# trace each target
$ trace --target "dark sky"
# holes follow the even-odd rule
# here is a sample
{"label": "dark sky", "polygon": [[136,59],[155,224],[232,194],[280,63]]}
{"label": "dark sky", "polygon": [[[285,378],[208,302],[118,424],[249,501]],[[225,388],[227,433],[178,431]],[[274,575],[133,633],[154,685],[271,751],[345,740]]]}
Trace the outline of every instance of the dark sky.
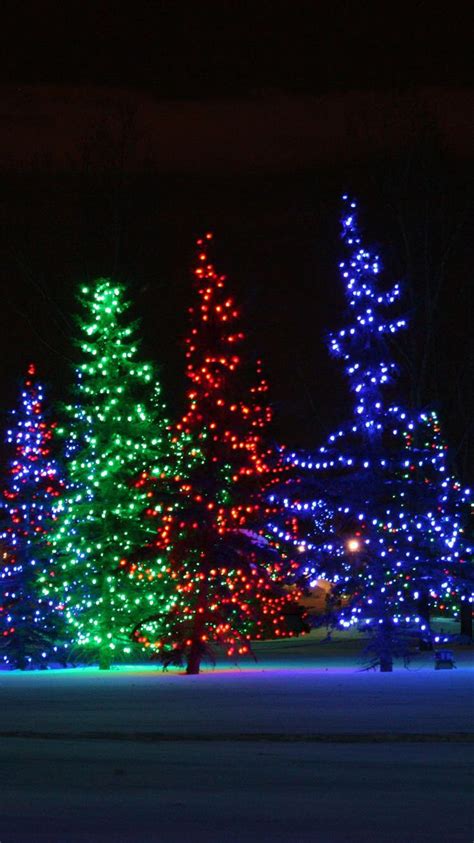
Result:
{"label": "dark sky", "polygon": [[400,5],[376,3],[254,2],[170,2],[142,3],[7,3],[2,12],[2,108],[0,112],[0,222],[2,309],[0,320],[1,384],[5,398],[3,412],[12,404],[20,367],[35,357],[58,398],[70,376],[70,317],[76,284],[94,275],[114,275],[128,282],[142,317],[145,352],[161,361],[169,405],[179,409],[183,363],[181,351],[190,292],[189,272],[193,239],[208,227],[215,231],[220,262],[242,303],[252,344],[264,358],[273,388],[277,435],[295,445],[316,445],[351,406],[342,379],[325,351],[324,335],[339,319],[342,297],[337,274],[340,192],[356,191],[364,208],[368,240],[377,242],[390,272],[415,290],[415,300],[407,304],[416,337],[424,337],[429,286],[441,271],[443,284],[435,315],[435,352],[423,397],[440,408],[464,471],[472,456],[469,443],[471,325],[473,137],[472,47],[469,25],[451,4],[412,3],[406,13]]}
{"label": "dark sky", "polygon": [[23,82],[91,83],[146,86],[159,97],[199,98],[246,93],[261,89],[280,89],[296,92],[324,93],[329,90],[379,87],[389,88],[419,85],[464,85],[472,82],[472,35],[461,4],[418,2],[391,4],[376,2],[320,2],[264,0],[221,0],[217,2],[172,0],[152,0],[138,3],[89,1],[60,3],[46,1],[2,4],[2,62],[6,81]]}

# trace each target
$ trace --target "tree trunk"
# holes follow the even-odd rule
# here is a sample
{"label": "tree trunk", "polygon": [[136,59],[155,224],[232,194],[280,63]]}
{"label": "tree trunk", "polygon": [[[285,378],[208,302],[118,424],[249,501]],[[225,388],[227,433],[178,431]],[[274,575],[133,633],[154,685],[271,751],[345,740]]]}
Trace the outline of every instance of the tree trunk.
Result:
{"label": "tree trunk", "polygon": [[[108,588],[106,573],[102,575],[101,589],[102,603],[100,611],[102,615],[101,623],[102,640],[106,639],[106,633],[110,627],[109,606],[110,595]],[[99,655],[99,670],[110,670],[112,658],[110,647],[103,644],[100,648]]]}
{"label": "tree trunk", "polygon": [[423,591],[420,595],[417,605],[420,616],[429,624],[430,622],[431,608],[429,598],[429,594]]}
{"label": "tree trunk", "polygon": [[[202,637],[205,628],[204,613],[197,611],[195,617],[191,639],[191,643],[187,658],[186,670],[186,674],[191,675],[195,675],[199,674],[203,653]],[[203,608],[207,595],[207,582],[204,582],[199,597],[198,605]]]}
{"label": "tree trunk", "polygon": [[99,656],[99,670],[110,670],[111,662],[111,653],[110,648],[106,647],[102,647],[100,651]]}
{"label": "tree trunk", "polygon": [[28,665],[27,662],[26,656],[22,650],[21,649],[17,656],[16,661],[16,667],[21,670],[24,671],[26,670]]}
{"label": "tree trunk", "polygon": [[14,649],[15,667],[23,672],[27,669],[28,665],[25,642],[24,630],[20,629],[17,633],[17,642],[16,655]]}
{"label": "tree trunk", "polygon": [[380,672],[393,672],[394,639],[394,634],[393,623],[390,618],[385,618],[376,633],[375,650],[378,656],[380,668]]}
{"label": "tree trunk", "polygon": [[207,561],[202,567],[202,571],[204,578],[200,584],[192,630],[190,650],[187,657],[186,674],[191,675],[197,675],[200,671],[200,666],[203,655],[203,637],[206,627],[206,612],[207,608],[209,584],[208,579],[210,565]]}
{"label": "tree trunk", "polygon": [[391,656],[387,655],[380,655],[380,672],[393,672],[393,660]]}
{"label": "tree trunk", "polygon": [[471,640],[473,636],[473,626],[472,605],[469,601],[465,600],[461,602],[460,609],[460,629],[461,635],[466,636]]}
{"label": "tree trunk", "polygon": [[199,640],[193,640],[189,653],[187,660],[186,670],[186,674],[191,675],[195,675],[199,674],[200,670],[201,656],[201,649],[199,645]]}
{"label": "tree trunk", "polygon": [[[423,591],[418,601],[418,612],[429,628],[431,611],[429,596],[428,592]],[[420,631],[419,645],[420,651],[430,651],[434,648],[430,638],[425,635]]]}

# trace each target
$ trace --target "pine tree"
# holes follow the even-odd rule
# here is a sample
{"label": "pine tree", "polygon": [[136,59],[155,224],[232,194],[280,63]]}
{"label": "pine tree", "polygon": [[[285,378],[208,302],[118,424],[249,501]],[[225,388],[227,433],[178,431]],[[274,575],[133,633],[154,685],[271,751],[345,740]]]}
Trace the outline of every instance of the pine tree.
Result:
{"label": "pine tree", "polygon": [[[84,315],[79,321],[81,335],[78,344],[83,359],[76,368],[75,402],[64,407],[65,422],[61,432],[67,442],[68,467],[67,490],[57,511],[57,522],[51,537],[53,551],[50,568],[41,578],[43,593],[60,601],[70,635],[77,651],[91,659],[98,657],[101,669],[108,669],[112,661],[127,656],[131,650],[130,632],[141,616],[168,603],[169,597],[164,579],[156,567],[139,578],[131,576],[127,559],[149,539],[150,525],[144,513],[149,506],[151,493],[149,486],[152,476],[166,476],[175,470],[176,446],[171,442],[152,364],[140,362],[137,356],[136,325],[124,320],[127,304],[123,287],[107,279],[99,279],[90,287],[84,287],[80,297]],[[162,559],[156,564],[163,568],[166,562]],[[155,578],[154,588],[148,587]]]}
{"label": "pine tree", "polygon": [[[356,219],[356,205],[345,197],[348,208],[343,220],[343,239],[349,255],[340,265],[347,301],[346,326],[330,337],[330,353],[341,359],[355,400],[353,418],[332,435],[316,455],[291,455],[294,477],[274,495],[275,502],[283,503],[286,513],[284,521],[269,524],[275,539],[299,549],[303,574],[314,584],[318,577],[332,581],[333,587],[327,610],[345,626],[366,624],[371,640],[368,649],[372,664],[391,671],[394,655],[407,655],[409,644],[408,631],[414,628],[428,638],[431,607],[454,595],[472,596],[472,566],[469,561],[471,551],[464,542],[458,513],[466,498],[448,472],[445,447],[441,440],[437,418],[433,412],[412,413],[395,400],[397,368],[393,358],[392,339],[407,323],[398,313],[401,290],[398,284],[388,288],[382,283],[380,259],[362,246]],[[453,495],[459,498],[453,508]]]}
{"label": "pine tree", "polygon": [[177,434],[197,443],[202,458],[190,466],[187,477],[178,479],[170,496],[169,506],[159,530],[157,546],[168,550],[170,578],[175,585],[178,600],[167,615],[152,617],[137,627],[136,636],[141,643],[152,646],[165,664],[186,664],[186,673],[198,673],[202,659],[212,655],[212,644],[224,645],[229,658],[249,653],[251,639],[274,638],[297,634],[306,628],[298,605],[299,593],[284,588],[286,572],[284,563],[263,535],[270,508],[265,502],[265,492],[278,478],[281,470],[276,453],[264,436],[272,415],[266,400],[267,384],[261,373],[260,363],[253,367],[245,354],[238,310],[233,298],[226,290],[225,277],[217,273],[208,257],[211,234],[198,241],[199,252],[195,274],[198,304],[190,308],[192,327],[187,343],[187,376],[190,382],[186,412],[177,426]]}
{"label": "pine tree", "polygon": [[459,618],[461,622],[460,632],[466,637],[472,639],[472,627],[474,580],[474,566],[472,536],[472,518],[473,510],[471,490],[462,486],[453,473],[449,461],[449,449],[443,438],[440,423],[436,413],[432,412],[419,414],[417,430],[418,437],[422,436],[422,453],[431,452],[431,476],[424,478],[424,483],[430,482],[437,485],[436,509],[430,515],[430,524],[431,540],[442,566],[443,577],[441,583],[431,589],[429,597],[430,606],[439,614]]}
{"label": "pine tree", "polygon": [[52,440],[55,423],[50,421],[44,407],[44,390],[36,375],[35,366],[30,363],[22,390],[18,409],[12,412],[14,425],[7,431],[7,442],[12,455],[8,468],[8,476],[2,497],[2,531],[0,535],[2,550],[2,562],[0,582],[0,640],[4,663],[10,667],[23,669],[47,666],[48,662],[64,659],[64,651],[59,639],[60,622],[53,600],[40,597],[35,588],[36,575],[48,540],[48,527],[54,504],[64,489],[61,472],[52,452]]}

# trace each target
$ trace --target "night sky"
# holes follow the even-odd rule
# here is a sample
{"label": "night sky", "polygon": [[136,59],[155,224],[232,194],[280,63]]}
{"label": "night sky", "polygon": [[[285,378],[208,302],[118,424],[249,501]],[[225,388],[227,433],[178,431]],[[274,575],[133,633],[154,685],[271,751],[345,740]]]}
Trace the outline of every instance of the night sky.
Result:
{"label": "night sky", "polygon": [[[80,281],[107,274],[126,281],[143,322],[144,354],[160,362],[167,403],[178,413],[184,384],[182,344],[191,289],[189,270],[195,237],[209,228],[216,232],[216,261],[240,300],[251,347],[263,357],[272,387],[276,435],[293,445],[314,446],[350,411],[350,400],[336,364],[327,355],[323,338],[341,317],[342,294],[337,273],[340,192],[351,190],[359,197],[368,242],[377,244],[388,270],[414,292],[405,305],[414,327],[407,341],[416,364],[426,338],[429,312],[431,350],[428,376],[418,390],[422,404],[432,403],[440,410],[460,473],[467,478],[472,460],[469,420],[472,409],[473,126],[472,47],[464,18],[420,2],[406,14],[379,4],[254,2],[110,4],[41,3],[7,6],[2,24],[3,86],[0,143],[1,300],[0,333],[2,420],[14,400],[17,383],[28,360],[35,359],[55,398],[63,398],[75,352],[70,345],[74,292]],[[413,385],[402,368],[408,403],[413,400]],[[442,287],[433,307],[438,280]]]}

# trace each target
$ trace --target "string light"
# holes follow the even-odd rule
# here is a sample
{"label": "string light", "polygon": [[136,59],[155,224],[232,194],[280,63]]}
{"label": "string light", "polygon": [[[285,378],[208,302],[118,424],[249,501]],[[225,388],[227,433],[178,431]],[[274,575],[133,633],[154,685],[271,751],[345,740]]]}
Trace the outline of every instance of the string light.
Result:
{"label": "string light", "polygon": [[316,454],[287,454],[287,460],[293,471],[292,479],[272,495],[284,508],[284,518],[269,524],[270,533],[283,545],[300,553],[298,572],[314,583],[319,577],[333,582],[332,600],[337,606],[337,621],[345,628],[365,624],[373,634],[376,661],[390,670],[396,636],[406,626],[429,632],[429,614],[433,609],[457,613],[462,599],[472,600],[473,582],[472,550],[463,533],[470,492],[462,489],[450,472],[436,412],[412,413],[394,400],[397,368],[392,358],[389,339],[407,326],[406,319],[396,312],[401,304],[401,285],[384,288],[380,259],[363,246],[357,224],[356,203],[344,196],[343,240],[349,254],[339,265],[346,296],[346,326],[329,337],[330,353],[342,360],[354,401],[353,419],[332,435]]}
{"label": "string light", "polygon": [[[60,601],[69,636],[80,658],[99,659],[100,668],[108,669],[112,661],[128,656],[131,651],[131,633],[138,620],[148,613],[166,609],[173,603],[172,590],[162,573],[166,568],[166,559],[158,555],[148,576],[135,576],[134,554],[150,541],[149,523],[143,514],[149,506],[152,480],[177,473],[176,444],[172,440],[153,366],[138,360],[134,325],[123,320],[127,309],[123,286],[106,279],[99,279],[88,287],[84,287],[80,298],[83,315],[80,320],[82,360],[77,367],[76,402],[65,408],[66,423],[60,433],[65,441],[68,464],[67,490],[56,509],[56,524],[51,536],[51,564],[40,580],[43,596]],[[154,510],[161,505],[154,501]]]}
{"label": "string light", "polygon": [[23,669],[46,666],[48,662],[64,660],[64,649],[58,644],[59,622],[54,601],[41,598],[36,591],[35,582],[44,555],[47,551],[48,533],[54,505],[63,491],[63,481],[59,467],[52,453],[52,440],[55,423],[48,420],[44,407],[44,390],[36,375],[35,365],[30,363],[21,394],[19,408],[12,413],[13,426],[7,431],[7,443],[13,454],[9,464],[9,477],[2,496],[2,520],[4,525],[0,537],[2,552],[2,563],[0,577],[0,656],[6,666]]}
{"label": "string light", "polygon": [[176,427],[177,434],[194,443],[203,459],[188,462],[185,480],[177,478],[169,506],[159,524],[158,545],[169,557],[169,575],[175,584],[178,600],[169,613],[142,623],[136,628],[136,640],[155,651],[164,664],[186,664],[187,673],[198,673],[203,657],[212,658],[212,645],[222,645],[229,657],[236,658],[250,652],[252,639],[275,638],[296,635],[306,629],[299,603],[300,591],[285,588],[286,564],[264,534],[265,523],[272,508],[266,501],[266,492],[285,469],[278,457],[265,442],[265,430],[272,417],[266,398],[268,387],[259,362],[254,371],[245,360],[244,334],[240,327],[239,312],[232,295],[227,292],[225,277],[216,271],[208,256],[212,234],[197,240],[198,254],[194,273],[198,302],[190,308],[191,328],[186,343],[187,376],[190,383],[186,413]]}

